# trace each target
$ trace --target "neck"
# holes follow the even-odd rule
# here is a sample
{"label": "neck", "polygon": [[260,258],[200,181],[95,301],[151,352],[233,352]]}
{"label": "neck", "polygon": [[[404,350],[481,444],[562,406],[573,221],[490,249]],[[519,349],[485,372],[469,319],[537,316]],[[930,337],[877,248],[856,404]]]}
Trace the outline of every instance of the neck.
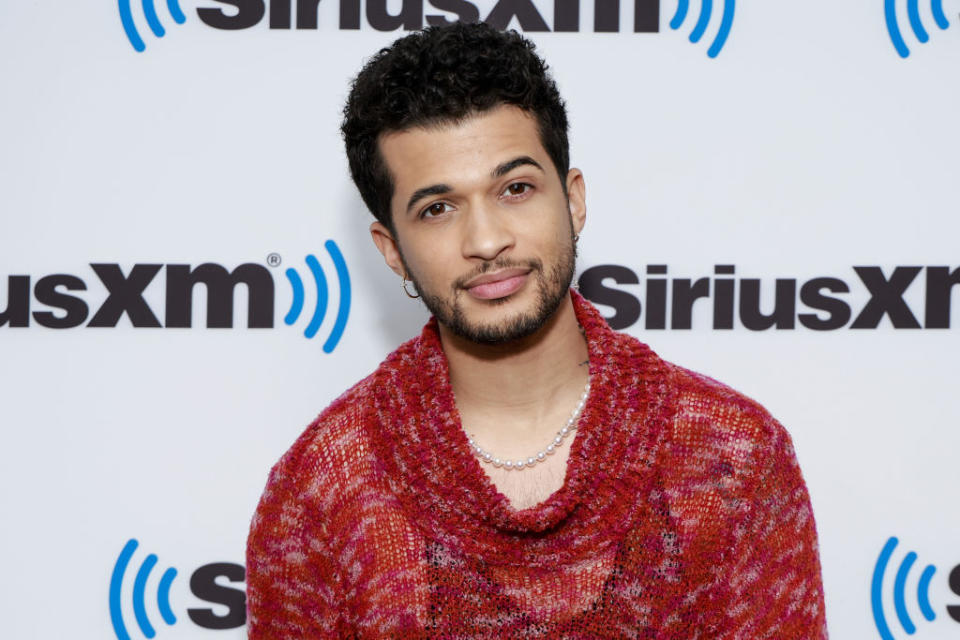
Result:
{"label": "neck", "polygon": [[446,327],[440,324],[440,334],[450,373],[450,383],[465,424],[495,435],[522,432],[532,434],[545,430],[556,431],[556,410],[568,413],[581,393],[588,377],[586,342],[580,331],[570,296],[566,296],[558,309],[538,331],[528,337],[503,345],[485,345],[474,343],[451,333]]}

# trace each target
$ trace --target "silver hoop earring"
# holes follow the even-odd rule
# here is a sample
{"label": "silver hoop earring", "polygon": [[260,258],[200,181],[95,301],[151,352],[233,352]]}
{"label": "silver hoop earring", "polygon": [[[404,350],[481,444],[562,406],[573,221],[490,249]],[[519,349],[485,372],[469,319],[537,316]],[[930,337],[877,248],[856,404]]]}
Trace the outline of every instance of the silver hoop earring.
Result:
{"label": "silver hoop earring", "polygon": [[402,278],[402,288],[404,292],[409,298],[414,299],[420,298],[419,291],[416,295],[412,295],[407,288],[408,281],[404,275]]}

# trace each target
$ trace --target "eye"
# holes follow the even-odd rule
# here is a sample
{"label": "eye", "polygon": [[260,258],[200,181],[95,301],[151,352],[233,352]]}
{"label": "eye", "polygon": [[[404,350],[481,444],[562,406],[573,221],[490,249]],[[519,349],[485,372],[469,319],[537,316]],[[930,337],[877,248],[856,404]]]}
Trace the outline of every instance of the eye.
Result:
{"label": "eye", "polygon": [[502,195],[509,197],[516,197],[523,196],[530,192],[534,187],[528,183],[518,182],[514,182],[507,186]]}
{"label": "eye", "polygon": [[437,202],[430,205],[421,211],[420,216],[422,218],[435,217],[443,214],[449,211],[450,205],[444,202]]}

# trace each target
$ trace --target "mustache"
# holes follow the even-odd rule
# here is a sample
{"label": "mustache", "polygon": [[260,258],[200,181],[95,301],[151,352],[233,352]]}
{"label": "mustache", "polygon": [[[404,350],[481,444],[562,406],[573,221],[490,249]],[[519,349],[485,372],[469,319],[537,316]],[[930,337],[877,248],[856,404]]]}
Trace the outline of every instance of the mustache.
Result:
{"label": "mustache", "polygon": [[456,290],[464,288],[467,282],[476,277],[490,271],[514,268],[525,268],[533,271],[542,272],[543,265],[541,260],[534,258],[526,260],[515,260],[504,258],[500,258],[496,260],[484,262],[471,272],[461,276],[454,281],[452,286]]}

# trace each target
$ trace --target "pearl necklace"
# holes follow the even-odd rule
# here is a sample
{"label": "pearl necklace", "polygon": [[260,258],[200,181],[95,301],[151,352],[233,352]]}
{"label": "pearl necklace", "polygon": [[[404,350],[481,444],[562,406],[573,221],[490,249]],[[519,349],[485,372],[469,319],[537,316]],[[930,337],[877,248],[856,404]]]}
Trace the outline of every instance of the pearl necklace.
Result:
{"label": "pearl necklace", "polygon": [[476,444],[471,433],[469,437],[469,443],[475,454],[483,461],[491,464],[498,468],[502,467],[508,470],[520,470],[526,467],[532,467],[536,464],[545,460],[548,455],[552,455],[562,444],[566,436],[572,431],[576,429],[576,423],[589,395],[590,383],[589,378],[576,406],[562,429],[558,431],[551,443],[544,449],[538,452],[535,456],[515,461],[502,459],[484,450]]}

